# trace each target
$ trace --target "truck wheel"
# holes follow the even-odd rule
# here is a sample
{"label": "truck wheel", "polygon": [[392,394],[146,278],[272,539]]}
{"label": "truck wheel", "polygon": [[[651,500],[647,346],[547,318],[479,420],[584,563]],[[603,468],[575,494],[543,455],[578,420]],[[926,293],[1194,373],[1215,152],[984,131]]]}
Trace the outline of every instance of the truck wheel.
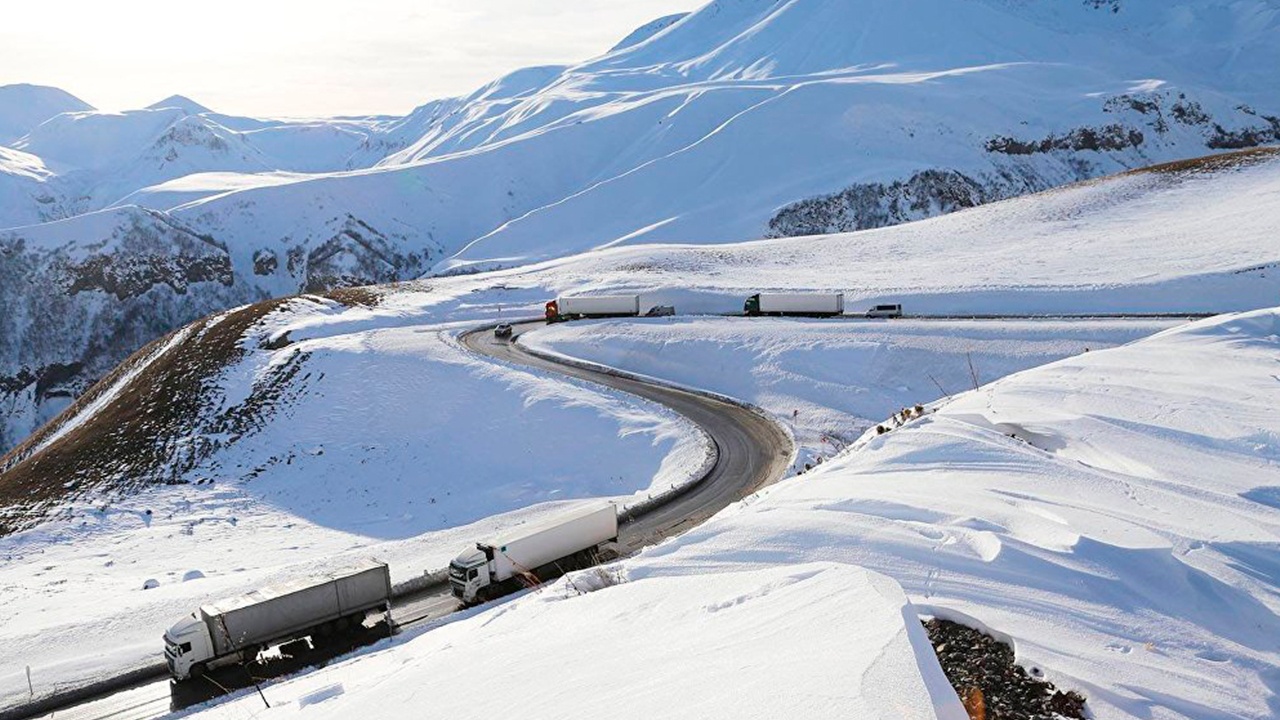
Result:
{"label": "truck wheel", "polygon": [[207,672],[207,667],[205,663],[196,663],[190,668],[189,677],[193,679],[199,679],[204,677]]}

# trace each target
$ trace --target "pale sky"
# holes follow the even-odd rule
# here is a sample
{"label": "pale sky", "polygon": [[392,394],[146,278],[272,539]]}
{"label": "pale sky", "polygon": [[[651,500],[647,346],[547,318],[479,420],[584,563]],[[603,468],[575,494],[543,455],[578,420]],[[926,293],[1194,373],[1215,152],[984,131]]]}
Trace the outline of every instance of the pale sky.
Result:
{"label": "pale sky", "polygon": [[532,65],[581,61],[602,53],[640,25],[667,14],[695,9],[707,0],[351,0],[346,2],[286,0],[42,0],[5,3],[0,15],[0,84],[27,83],[56,86],[103,110],[140,108],[173,94],[181,94],[222,113],[264,116],[312,116],[346,114],[402,114],[433,98],[466,93],[512,70]]}

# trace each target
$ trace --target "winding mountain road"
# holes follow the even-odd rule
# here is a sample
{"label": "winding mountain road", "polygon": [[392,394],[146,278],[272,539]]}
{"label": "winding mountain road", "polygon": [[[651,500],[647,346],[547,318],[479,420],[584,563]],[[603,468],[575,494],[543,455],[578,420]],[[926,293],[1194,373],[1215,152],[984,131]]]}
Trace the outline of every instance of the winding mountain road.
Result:
{"label": "winding mountain road", "polygon": [[[727,400],[661,384],[607,368],[533,354],[517,342],[518,335],[544,325],[540,321],[517,325],[512,340],[497,339],[488,328],[465,333],[460,339],[464,347],[495,360],[613,388],[664,405],[701,427],[713,441],[717,452],[714,464],[703,477],[662,499],[634,509],[620,521],[619,543],[628,554],[695,527],[728,505],[783,477],[794,453],[791,438],[779,425],[753,410]],[[209,699],[221,693],[210,692],[207,697],[179,698],[172,690],[163,661],[152,667],[139,668],[121,676],[22,707],[0,711],[0,720],[47,718],[94,720],[149,720],[166,715],[176,706]],[[457,609],[446,582],[435,582],[396,598],[394,614],[399,627],[414,627],[445,617]],[[163,627],[157,627],[157,656]]]}

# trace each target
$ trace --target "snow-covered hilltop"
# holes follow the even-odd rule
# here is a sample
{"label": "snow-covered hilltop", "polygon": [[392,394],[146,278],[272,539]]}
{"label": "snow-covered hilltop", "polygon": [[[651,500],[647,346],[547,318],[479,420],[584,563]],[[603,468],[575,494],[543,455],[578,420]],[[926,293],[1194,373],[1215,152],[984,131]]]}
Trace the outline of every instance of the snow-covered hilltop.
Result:
{"label": "snow-covered hilltop", "polygon": [[[30,313],[8,324],[0,347],[40,348],[0,356],[0,447],[11,445],[63,405],[42,389],[59,366],[103,366],[34,319],[70,308],[115,335],[153,337],[231,302],[329,287],[517,265],[618,244],[667,241],[712,243],[852,230],[890,225],[1145,165],[1280,140],[1279,15],[1275,2],[1224,0],[1029,3],[1010,0],[715,0],[695,12],[646,25],[604,56],[573,66],[530,67],[494,81],[469,96],[429,102],[407,116],[297,121],[232,118],[177,95],[136,112],[102,113],[67,105],[0,151],[0,275],[33,288]],[[142,214],[222,247],[234,292],[223,283],[191,282],[180,301],[198,315],[152,315],[144,304],[178,302],[167,283],[140,291],[136,308],[78,285],[60,268],[88,248],[123,246],[132,225],[83,219],[90,212]],[[188,264],[173,250],[128,257],[123,263]],[[97,376],[81,368],[55,384],[73,396]],[[32,124],[12,120],[15,104],[0,102],[0,122]],[[113,362],[131,347],[96,350]]]}
{"label": "snow-covered hilltop", "polygon": [[88,111],[94,110],[92,106],[64,91],[56,88],[26,84],[0,86],[0,145],[6,145],[22,137],[45,121],[61,113]]}

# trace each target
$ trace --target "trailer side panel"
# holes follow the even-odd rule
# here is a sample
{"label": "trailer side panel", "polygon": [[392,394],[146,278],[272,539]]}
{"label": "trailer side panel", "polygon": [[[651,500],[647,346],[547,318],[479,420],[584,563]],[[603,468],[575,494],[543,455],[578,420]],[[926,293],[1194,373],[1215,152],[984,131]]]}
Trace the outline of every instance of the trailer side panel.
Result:
{"label": "trailer side panel", "polygon": [[201,613],[212,637],[216,654],[220,656],[254,645],[265,643],[386,602],[390,595],[389,570],[385,564],[376,563],[326,578],[301,580],[260,590],[211,606],[201,607]]}

